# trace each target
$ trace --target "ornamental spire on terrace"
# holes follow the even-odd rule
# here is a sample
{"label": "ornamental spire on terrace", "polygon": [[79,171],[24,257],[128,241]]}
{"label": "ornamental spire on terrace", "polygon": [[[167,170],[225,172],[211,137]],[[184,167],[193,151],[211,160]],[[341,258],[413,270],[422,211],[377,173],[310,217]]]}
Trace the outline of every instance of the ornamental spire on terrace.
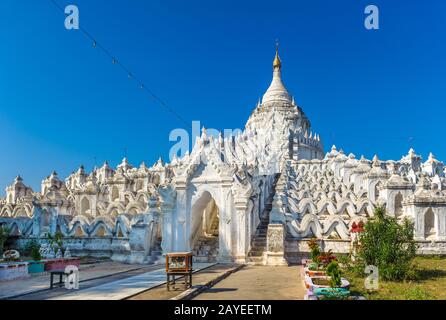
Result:
{"label": "ornamental spire on terrace", "polygon": [[276,52],[275,57],[273,63],[273,78],[271,83],[269,87],[265,93],[262,100],[262,104],[265,106],[274,104],[275,102],[282,103],[287,103],[291,104],[292,100],[283,83],[281,79],[281,68],[282,66],[278,50],[278,44],[276,47]]}

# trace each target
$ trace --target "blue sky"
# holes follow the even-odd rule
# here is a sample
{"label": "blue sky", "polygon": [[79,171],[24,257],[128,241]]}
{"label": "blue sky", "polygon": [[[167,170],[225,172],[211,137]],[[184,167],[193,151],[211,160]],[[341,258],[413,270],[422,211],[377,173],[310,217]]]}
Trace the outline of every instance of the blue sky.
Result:
{"label": "blue sky", "polygon": [[[324,1],[178,1],[58,0],[61,5],[76,4],[80,11],[80,23],[186,121],[198,120],[207,127],[219,129],[243,127],[256,102],[269,85],[275,39],[280,39],[284,82],[323,139],[327,151],[333,143],[346,151],[371,158],[376,153],[382,159],[398,159],[412,147],[425,158],[431,150],[438,158],[446,160],[442,127],[446,116],[446,28],[444,21],[446,1],[360,0]],[[48,0],[1,0],[0,6],[0,131],[2,150],[0,161],[0,188],[5,188],[18,173],[37,191],[40,181],[55,169],[63,178],[83,164],[89,169],[108,160],[113,166],[120,162],[126,148],[129,161],[137,166],[142,160],[151,165],[160,155],[166,158],[173,143],[168,141],[169,131],[185,126],[145,94],[79,31],[64,29],[64,15]],[[373,3],[380,8],[380,30],[372,31],[364,29],[364,7]]]}

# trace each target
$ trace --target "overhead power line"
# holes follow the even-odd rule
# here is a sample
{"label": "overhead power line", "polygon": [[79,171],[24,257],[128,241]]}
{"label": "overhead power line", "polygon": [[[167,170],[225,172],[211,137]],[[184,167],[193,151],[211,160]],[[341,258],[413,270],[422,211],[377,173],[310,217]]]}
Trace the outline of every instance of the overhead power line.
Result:
{"label": "overhead power line", "polygon": [[[128,79],[135,81],[140,89],[147,94],[160,105],[167,110],[173,115],[188,128],[191,126],[174,110],[157,95],[148,87],[145,85],[143,81],[136,77],[134,73],[128,68],[114,55],[107,49],[88,31],[83,27],[79,25],[79,30],[92,42],[92,47],[100,50],[109,58],[113,65],[119,66],[127,75]],[[65,9],[55,0],[49,0],[54,6],[62,12],[65,17]]]}

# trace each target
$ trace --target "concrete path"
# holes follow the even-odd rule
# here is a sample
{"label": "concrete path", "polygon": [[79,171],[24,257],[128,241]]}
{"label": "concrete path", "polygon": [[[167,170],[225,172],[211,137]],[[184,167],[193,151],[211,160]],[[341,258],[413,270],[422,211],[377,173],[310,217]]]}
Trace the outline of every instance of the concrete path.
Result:
{"label": "concrete path", "polygon": [[[5,299],[13,297],[41,291],[49,288],[50,282],[50,277],[49,272],[41,275],[32,276],[28,278],[8,281],[0,282],[0,299]],[[89,265],[81,265],[79,274],[81,283],[93,279],[101,278],[128,271],[142,269],[143,266],[125,264],[114,262],[102,262]]]}
{"label": "concrete path", "polygon": [[[49,299],[52,300],[121,300],[160,285],[166,282],[166,276],[165,269],[163,268],[157,270],[145,273],[135,276],[103,284],[104,285],[97,286],[83,290],[78,290],[56,297]],[[212,266],[215,263],[195,263],[194,268],[195,272]]]}
{"label": "concrete path", "polygon": [[196,291],[200,290],[205,287],[211,282],[215,281],[236,269],[240,268],[240,265],[234,264],[218,264],[202,270],[198,272],[193,274],[193,285],[191,289],[185,291],[181,285],[178,285],[176,290],[172,289],[168,292],[165,285],[158,286],[145,291],[133,296],[126,299],[131,300],[166,300],[180,297],[192,291]]}
{"label": "concrete path", "polygon": [[301,272],[301,266],[279,266],[275,267],[269,266],[255,266],[249,265],[244,268],[234,273],[211,288],[198,295],[194,300],[303,300],[305,293]]}
{"label": "concrete path", "polygon": [[[90,288],[95,287],[108,283],[127,278],[143,274],[148,272],[153,271],[160,269],[160,265],[153,265],[149,266],[146,266],[140,269],[127,271],[128,272],[119,272],[105,277],[101,277],[88,280],[79,283],[80,289],[78,290],[85,290]],[[13,298],[13,300],[47,300],[59,297],[63,295],[72,293],[72,290],[67,290],[64,286],[56,287],[52,289],[47,289]]]}

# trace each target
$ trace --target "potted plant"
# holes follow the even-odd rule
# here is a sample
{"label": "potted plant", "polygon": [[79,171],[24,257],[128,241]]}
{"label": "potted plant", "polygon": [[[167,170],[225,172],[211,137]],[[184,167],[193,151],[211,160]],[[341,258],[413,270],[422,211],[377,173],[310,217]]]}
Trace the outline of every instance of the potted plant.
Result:
{"label": "potted plant", "polygon": [[318,288],[314,290],[314,294],[318,296],[322,296],[324,300],[325,299],[345,299],[350,296],[350,292],[346,286],[343,286],[343,280],[341,276],[341,271],[338,262],[334,260],[328,264],[326,271],[328,276],[328,283],[330,284],[329,288]]}
{"label": "potted plant", "polygon": [[306,275],[311,277],[314,276],[326,276],[326,272],[322,265],[318,264],[320,263],[311,262],[304,268],[305,274]]}
{"label": "potted plant", "polygon": [[321,250],[319,245],[317,241],[317,239],[311,239],[308,243],[308,245],[310,249],[310,254],[312,262],[317,263],[318,263],[318,258],[321,253]]}
{"label": "potted plant", "polygon": [[34,240],[33,239],[29,245],[30,255],[32,259],[33,260],[29,262],[28,267],[28,273],[39,273],[44,272],[44,269],[45,265],[43,260],[42,262],[42,257],[40,251],[40,245]]}
{"label": "potted plant", "polygon": [[327,274],[330,278],[330,286],[333,288],[339,287],[342,284],[341,279],[341,271],[337,262],[338,261],[333,261],[329,263],[326,269]]}
{"label": "potted plant", "polygon": [[321,296],[325,299],[342,299],[346,298],[350,296],[349,285],[348,280],[341,278],[341,271],[338,263],[335,259],[327,265],[326,270],[327,276],[323,277],[314,277],[310,279],[313,285],[313,292],[317,297]]}
{"label": "potted plant", "polygon": [[323,252],[320,248],[318,243],[316,239],[309,240],[309,245],[311,252],[310,251],[311,258],[311,262],[306,264],[304,268],[304,272],[306,276],[311,276],[309,277],[318,276],[326,276],[326,268],[329,263],[336,260],[336,256],[333,255],[331,249],[327,252]]}
{"label": "potted plant", "polygon": [[[305,286],[310,290],[314,292],[319,289],[332,288],[343,288],[348,289],[350,284],[347,280],[341,277],[341,272],[337,261],[335,256],[329,251],[320,254],[317,258],[318,263],[311,264],[305,268]],[[313,267],[313,270],[309,269]]]}
{"label": "potted plant", "polygon": [[301,265],[302,263],[303,267],[306,267],[311,263],[315,262],[316,257],[319,255],[320,251],[319,245],[316,238],[313,238],[308,241],[308,246],[310,250],[310,259],[302,259],[301,261]]}

